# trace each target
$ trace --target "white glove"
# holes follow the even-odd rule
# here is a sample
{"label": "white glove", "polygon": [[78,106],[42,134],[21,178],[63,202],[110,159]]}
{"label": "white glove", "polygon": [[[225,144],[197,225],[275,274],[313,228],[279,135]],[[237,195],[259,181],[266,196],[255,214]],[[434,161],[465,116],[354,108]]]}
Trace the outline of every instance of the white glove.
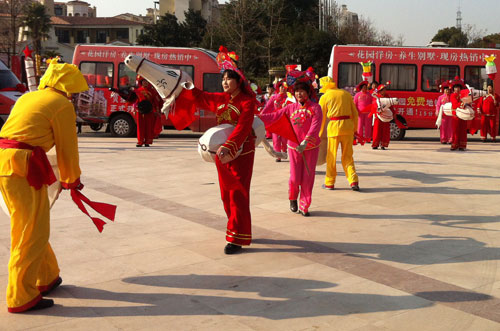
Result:
{"label": "white glove", "polygon": [[301,145],[299,145],[295,148],[298,153],[302,153],[306,148],[308,143],[306,140],[304,140],[299,144]]}

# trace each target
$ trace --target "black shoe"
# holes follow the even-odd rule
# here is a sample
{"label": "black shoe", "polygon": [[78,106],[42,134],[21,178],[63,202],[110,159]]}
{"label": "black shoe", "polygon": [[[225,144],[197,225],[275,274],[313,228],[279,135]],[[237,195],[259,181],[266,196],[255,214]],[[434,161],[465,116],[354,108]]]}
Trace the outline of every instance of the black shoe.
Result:
{"label": "black shoe", "polygon": [[230,243],[229,243],[225,246],[224,251],[224,253],[229,255],[237,253],[242,250],[242,246]]}
{"label": "black shoe", "polygon": [[60,277],[58,277],[58,278],[52,286],[51,288],[45,291],[41,292],[42,296],[46,296],[48,295],[58,287],[60,286],[62,282],[62,278]]}
{"label": "black shoe", "polygon": [[54,301],[51,299],[44,299],[42,298],[37,304],[29,309],[28,310],[28,311],[32,311],[44,309],[52,307],[54,305]]}
{"label": "black shoe", "polygon": [[378,146],[374,147],[371,148],[375,150],[378,149]]}
{"label": "black shoe", "polygon": [[309,212],[305,212],[301,210],[299,210],[299,212],[302,216],[307,217],[311,216],[310,215],[310,213]]}
{"label": "black shoe", "polygon": [[136,147],[142,147],[142,144],[136,144]]}
{"label": "black shoe", "polygon": [[384,150],[387,148],[382,146],[381,149]]}
{"label": "black shoe", "polygon": [[150,145],[149,144],[145,144],[145,147],[150,147]]}
{"label": "black shoe", "polygon": [[483,143],[486,143],[488,141],[485,139],[481,139],[482,144]]}
{"label": "black shoe", "polygon": [[282,159],[279,158],[275,159],[275,162],[281,162],[281,160]]}
{"label": "black shoe", "polygon": [[298,211],[298,205],[297,200],[290,200],[290,210],[295,213],[296,212]]}
{"label": "black shoe", "polygon": [[465,151],[465,148],[459,148],[459,151]]}
{"label": "black shoe", "polygon": [[360,191],[359,185],[355,184],[351,186],[351,189],[354,191]]}

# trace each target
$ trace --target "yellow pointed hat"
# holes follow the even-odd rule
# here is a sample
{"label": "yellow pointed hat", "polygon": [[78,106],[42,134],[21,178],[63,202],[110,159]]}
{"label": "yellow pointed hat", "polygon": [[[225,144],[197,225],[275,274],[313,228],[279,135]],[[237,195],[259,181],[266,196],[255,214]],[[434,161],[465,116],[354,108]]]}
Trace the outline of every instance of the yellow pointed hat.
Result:
{"label": "yellow pointed hat", "polygon": [[320,87],[321,85],[320,93],[325,93],[328,89],[332,89],[336,88],[336,84],[331,77],[327,76],[320,78]]}
{"label": "yellow pointed hat", "polygon": [[87,82],[76,65],[64,63],[57,63],[56,61],[52,61],[49,65],[45,73],[42,77],[38,88],[41,90],[47,87],[51,87],[68,94],[79,93],[89,89]]}

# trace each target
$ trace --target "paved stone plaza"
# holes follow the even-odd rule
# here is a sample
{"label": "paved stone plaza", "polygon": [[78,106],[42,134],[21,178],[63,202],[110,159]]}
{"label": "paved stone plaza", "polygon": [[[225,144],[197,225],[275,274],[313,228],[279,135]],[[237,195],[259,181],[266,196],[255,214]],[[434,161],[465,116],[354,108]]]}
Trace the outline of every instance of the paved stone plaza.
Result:
{"label": "paved stone plaza", "polygon": [[254,243],[241,254],[229,256],[223,254],[226,220],[220,197],[215,166],[202,161],[197,152],[197,137],[187,135],[164,135],[149,149],[135,147],[135,139],[110,138],[104,132],[84,134],[79,140],[84,193],[91,199],[118,205],[117,219],[99,234],[92,222],[77,209],[66,191],[52,209],[51,242],[59,260],[63,285],[54,292],[55,308],[24,314],[7,314],[5,299],[9,250],[9,217],[0,214],[0,321],[0,329],[87,330],[345,330],[369,331],[390,330],[500,330],[500,144],[483,144],[474,136],[466,152],[449,152],[449,146],[439,144],[435,130],[408,132],[409,139],[392,143],[387,151],[373,150],[368,146],[355,146],[355,158],[362,192],[351,191],[338,162],[339,175],[334,191],[321,190],[326,166],[318,166],[309,219],[289,212],[287,191],[289,162],[276,163],[261,147],[257,148],[251,194]]}

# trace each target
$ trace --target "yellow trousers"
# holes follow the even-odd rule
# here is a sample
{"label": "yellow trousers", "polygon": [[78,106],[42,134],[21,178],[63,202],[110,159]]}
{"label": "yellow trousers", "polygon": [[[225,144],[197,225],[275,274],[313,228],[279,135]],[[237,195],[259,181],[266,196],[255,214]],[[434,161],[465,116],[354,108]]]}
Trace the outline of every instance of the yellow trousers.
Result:
{"label": "yellow trousers", "polygon": [[7,292],[7,303],[9,312],[19,312],[27,310],[36,304],[41,298],[40,292],[48,289],[59,278],[59,269],[55,255],[49,243],[50,223],[50,208],[47,193],[47,188],[44,184],[40,190],[36,190],[28,184],[26,178],[15,175],[0,177],[0,188],[11,216],[11,244],[10,257],[8,269],[9,273]]}
{"label": "yellow trousers", "polygon": [[328,150],[326,158],[326,164],[327,162],[326,170],[325,185],[330,186],[334,185],[335,183],[337,173],[336,168],[337,151],[340,143],[342,149],[341,162],[347,178],[350,184],[358,182],[358,177],[356,173],[353,156],[353,143],[354,135],[340,135],[342,136],[328,137]]}

